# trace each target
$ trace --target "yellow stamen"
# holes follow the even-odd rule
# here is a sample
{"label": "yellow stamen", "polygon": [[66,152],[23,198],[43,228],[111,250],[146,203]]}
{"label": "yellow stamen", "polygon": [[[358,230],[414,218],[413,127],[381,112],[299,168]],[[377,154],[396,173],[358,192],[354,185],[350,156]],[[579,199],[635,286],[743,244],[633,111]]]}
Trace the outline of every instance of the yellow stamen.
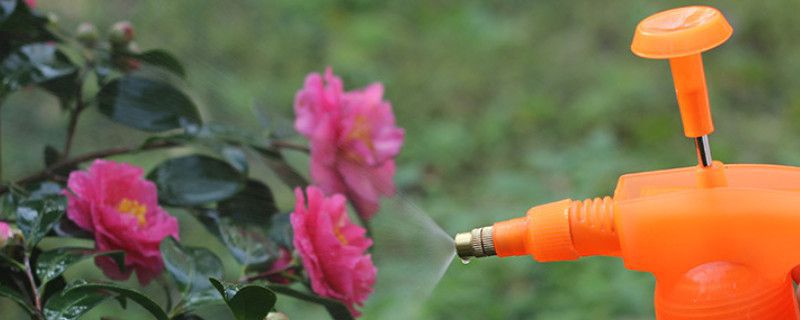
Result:
{"label": "yellow stamen", "polygon": [[360,115],[356,117],[355,122],[353,128],[349,134],[349,138],[355,140],[359,140],[366,144],[371,150],[373,148],[373,144],[370,138],[370,124],[364,116]]}
{"label": "yellow stamen", "polygon": [[140,225],[145,225],[147,221],[146,222],[146,217],[147,207],[143,204],[135,200],[131,200],[124,197],[119,203],[116,210],[122,214],[126,214],[133,215],[137,220]]}
{"label": "yellow stamen", "polygon": [[[356,140],[360,141],[366,145],[369,150],[374,151],[374,145],[370,135],[371,131],[371,127],[369,122],[363,115],[358,115],[355,119],[354,124],[352,129],[347,136],[348,140]],[[345,155],[353,160],[362,161],[358,155],[350,151]]]}
{"label": "yellow stamen", "polygon": [[333,232],[336,237],[342,245],[346,245],[349,243],[341,231],[341,226],[345,225],[344,224],[344,216],[342,216],[342,218],[336,223],[334,223],[333,228]]}

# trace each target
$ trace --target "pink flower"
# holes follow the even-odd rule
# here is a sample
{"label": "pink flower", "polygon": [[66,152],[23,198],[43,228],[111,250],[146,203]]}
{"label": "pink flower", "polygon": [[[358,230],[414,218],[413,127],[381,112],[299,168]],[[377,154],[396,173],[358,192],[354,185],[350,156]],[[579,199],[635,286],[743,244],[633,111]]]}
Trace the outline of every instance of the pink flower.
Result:
{"label": "pink flower", "polygon": [[8,241],[13,235],[13,233],[8,224],[4,222],[0,222],[0,248],[5,247],[5,246],[8,242]]}
{"label": "pink flower", "polygon": [[395,158],[399,153],[404,137],[403,129],[396,127],[390,103],[383,99],[383,86],[379,83],[372,84],[363,89],[347,92],[343,90],[342,81],[327,68],[324,77],[316,73],[309,74],[306,78],[304,87],[296,94],[294,109],[296,114],[295,128],[310,140],[311,150],[311,176],[314,184],[318,186],[328,195],[339,193],[346,195],[352,202],[358,213],[365,219],[370,218],[379,210],[379,196],[392,196],[395,191],[393,179],[395,171]]}
{"label": "pink flower", "polygon": [[31,8],[32,9],[36,7],[36,0],[26,0],[24,1],[27,5],[27,6]]}
{"label": "pink flower", "polygon": [[144,286],[163,271],[164,266],[159,247],[161,241],[168,236],[178,237],[178,221],[158,206],[156,186],[143,178],[143,169],[131,165],[105,160],[97,160],[85,171],[75,171],[70,174],[68,181],[68,190],[63,191],[68,199],[67,217],[80,227],[93,233],[97,250],[124,250],[126,272],[120,272],[113,260],[107,257],[98,257],[95,261],[108,277],[115,280],[126,280],[135,269],[140,284]]}
{"label": "pink flower", "polygon": [[293,243],[299,254],[310,280],[313,291],[322,296],[339,300],[346,304],[354,316],[360,316],[356,306],[362,306],[372,291],[377,271],[370,256],[366,251],[372,244],[372,240],[365,236],[365,230],[349,220],[346,210],[346,198],[337,194],[327,199],[318,188],[311,186],[306,189],[308,200],[307,206],[301,189],[295,189],[296,201],[295,211],[289,215],[294,234]]}

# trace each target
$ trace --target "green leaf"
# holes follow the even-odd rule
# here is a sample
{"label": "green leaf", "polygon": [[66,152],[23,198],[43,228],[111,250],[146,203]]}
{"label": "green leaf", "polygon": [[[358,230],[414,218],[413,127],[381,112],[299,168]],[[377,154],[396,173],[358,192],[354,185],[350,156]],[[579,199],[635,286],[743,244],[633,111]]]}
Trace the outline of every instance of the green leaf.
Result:
{"label": "green leaf", "polygon": [[72,247],[62,247],[47,251],[40,254],[37,261],[36,270],[36,274],[41,281],[42,285],[59,276],[69,267],[74,264],[88,258],[92,258],[98,256],[109,256],[114,259],[121,270],[124,270],[124,253],[121,251],[111,251],[99,252],[92,249]]}
{"label": "green leaf", "polygon": [[316,295],[295,290],[287,286],[270,284],[265,286],[277,293],[293,297],[304,301],[322,305],[334,319],[354,319],[348,308],[339,301],[331,299],[324,298]]}
{"label": "green leaf", "polygon": [[51,197],[56,198],[61,197],[63,188],[58,184],[50,181],[46,181],[41,183],[33,185],[28,188],[29,194],[27,200],[39,200],[49,198]]}
{"label": "green leaf", "polygon": [[195,314],[185,313],[181,313],[183,314],[180,314],[171,318],[171,320],[204,320],[203,318]]}
{"label": "green leaf", "polygon": [[240,172],[224,161],[204,155],[191,155],[182,157],[170,159],[160,164],[148,175],[148,179],[153,180],[158,187],[159,200],[163,203],[175,206],[194,206],[223,200],[237,193],[244,185],[245,177]]}
{"label": "green leaf", "polygon": [[4,297],[9,299],[13,301],[26,310],[29,314],[33,314],[33,308],[27,303],[25,298],[20,292],[4,283],[0,283],[0,297]]}
{"label": "green leaf", "polygon": [[201,120],[198,110],[190,98],[177,88],[166,82],[136,76],[128,75],[111,81],[103,86],[98,94],[97,99],[100,111],[112,120],[140,130],[157,132],[179,128],[185,126],[201,124]]}
{"label": "green leaf", "polygon": [[280,213],[272,216],[269,231],[269,235],[271,239],[280,245],[286,248],[293,248],[293,231],[290,220],[290,213]]}
{"label": "green leaf", "polygon": [[168,320],[168,316],[159,306],[159,305],[138,291],[122,287],[115,284],[107,283],[98,283],[78,282],[66,288],[61,294],[50,299],[45,305],[44,312],[47,319],[76,319],[96,306],[103,301],[109,298],[124,298],[133,300],[152,314],[155,319],[164,320]]}
{"label": "green leaf", "polygon": [[265,266],[278,257],[279,252],[279,248],[276,243],[269,238],[266,224],[255,224],[238,221],[234,218],[229,216],[223,216],[214,210],[208,209],[206,210],[196,210],[200,222],[213,234],[219,238],[222,243],[224,243],[230,252],[239,263],[245,266]]}
{"label": "green leaf", "polygon": [[267,284],[266,287],[276,293],[293,297],[297,299],[321,305],[326,308],[326,309],[333,319],[341,320],[354,319],[348,308],[343,304],[336,300],[324,298],[316,295],[295,290],[290,287],[281,285]]}
{"label": "green leaf", "polygon": [[167,237],[161,243],[160,249],[163,257],[166,268],[180,288],[182,292],[190,294],[204,291],[211,288],[207,280],[209,277],[222,277],[224,271],[222,261],[212,252],[206,248],[194,247],[184,247],[172,237]]}
{"label": "green leaf", "polygon": [[23,45],[34,42],[45,42],[57,40],[56,38],[46,27],[49,22],[45,16],[32,11],[22,0],[4,0],[0,2],[0,58],[4,58],[13,50]]}
{"label": "green leaf", "polygon": [[224,302],[222,298],[215,288],[211,287],[210,289],[194,293],[183,297],[174,308],[172,312],[174,314],[182,314],[194,311],[195,309],[200,307],[219,304],[223,304]]}
{"label": "green leaf", "polygon": [[233,196],[218,203],[217,208],[221,215],[231,217],[243,224],[254,224],[263,226],[267,226],[270,222],[269,218],[274,214],[278,212],[272,192],[268,186],[261,182],[250,179],[242,190]]}
{"label": "green leaf", "polygon": [[17,206],[20,200],[18,196],[13,192],[8,192],[0,196],[0,220],[14,220]]}
{"label": "green leaf", "polygon": [[265,163],[269,166],[272,171],[276,173],[283,182],[292,188],[303,187],[308,186],[308,181],[290,165],[287,162],[281,153],[277,151],[262,147],[250,145],[250,147],[261,155]]}
{"label": "green leaf", "polygon": [[12,91],[31,84],[38,84],[61,99],[68,101],[72,99],[77,92],[77,86],[78,68],[52,43],[33,43],[21,47],[10,54],[0,65],[0,72],[3,76],[3,84]]}
{"label": "green leaf", "polygon": [[251,284],[246,285],[230,283],[223,283],[216,279],[212,278],[208,279],[219,292],[237,320],[263,320],[266,316],[274,307],[277,297],[271,290],[261,285]]}
{"label": "green leaf", "polygon": [[61,237],[69,237],[83,239],[95,239],[92,233],[81,228],[71,220],[65,216],[58,221],[53,228],[53,235]]}
{"label": "green leaf", "polygon": [[61,195],[56,197],[49,197],[42,199],[30,200],[26,200],[19,204],[16,211],[17,219],[17,224],[24,237],[25,245],[28,250],[32,249],[54,226],[64,214],[66,207],[66,199]]}
{"label": "green leaf", "polygon": [[154,50],[150,50],[140,53],[128,53],[127,55],[153,66],[159,67],[174,73],[181,77],[186,77],[186,72],[184,68],[177,58],[165,50],[155,49]]}
{"label": "green leaf", "polygon": [[278,212],[271,190],[264,184],[255,180],[248,180],[244,189],[233,196],[217,204],[217,210],[202,210],[198,218],[210,232],[218,237],[226,246],[237,261],[241,264],[247,266],[266,266],[277,258],[280,249],[275,242],[269,235],[269,229],[271,222],[271,217]]}

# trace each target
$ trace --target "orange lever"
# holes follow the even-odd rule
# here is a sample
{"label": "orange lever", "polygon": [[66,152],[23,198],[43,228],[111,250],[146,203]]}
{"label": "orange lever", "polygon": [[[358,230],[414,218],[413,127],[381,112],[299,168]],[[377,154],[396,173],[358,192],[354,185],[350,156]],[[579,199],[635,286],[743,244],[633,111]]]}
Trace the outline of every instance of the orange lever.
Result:
{"label": "orange lever", "polygon": [[637,26],[631,46],[633,53],[644,58],[659,59],[669,59],[685,134],[689,138],[697,138],[710,134],[714,130],[709,103],[701,53],[720,45],[732,35],[733,29],[724,17],[717,9],[703,6],[690,6],[659,12],[641,21]]}

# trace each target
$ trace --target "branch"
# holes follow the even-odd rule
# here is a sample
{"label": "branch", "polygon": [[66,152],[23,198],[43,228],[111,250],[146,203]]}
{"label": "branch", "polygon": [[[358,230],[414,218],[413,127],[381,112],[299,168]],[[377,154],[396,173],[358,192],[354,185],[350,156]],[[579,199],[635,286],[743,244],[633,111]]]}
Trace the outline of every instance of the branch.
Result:
{"label": "branch", "polygon": [[[53,164],[43,170],[22,178],[15,183],[19,185],[23,185],[40,181],[46,179],[57,171],[64,168],[72,167],[84,162],[100,158],[104,158],[124,154],[180,146],[179,144],[162,140],[161,142],[156,142],[142,146],[132,147],[121,147],[106,149],[84,154],[70,159],[64,159]],[[0,186],[0,194],[6,193],[10,187],[7,186]]]}
{"label": "branch", "polygon": [[[22,186],[28,184],[41,181],[55,176],[57,171],[78,165],[78,164],[96,159],[109,157],[119,155],[167,148],[183,146],[182,144],[168,141],[158,141],[153,143],[132,147],[120,147],[105,149],[84,154],[68,159],[63,159],[38,172],[34,173],[12,183],[10,185],[18,185]],[[300,151],[308,152],[308,148],[300,145],[278,140],[272,140],[269,147],[264,148],[264,150],[279,149],[290,149]],[[4,185],[0,185],[0,195],[9,191],[9,184]]]}

